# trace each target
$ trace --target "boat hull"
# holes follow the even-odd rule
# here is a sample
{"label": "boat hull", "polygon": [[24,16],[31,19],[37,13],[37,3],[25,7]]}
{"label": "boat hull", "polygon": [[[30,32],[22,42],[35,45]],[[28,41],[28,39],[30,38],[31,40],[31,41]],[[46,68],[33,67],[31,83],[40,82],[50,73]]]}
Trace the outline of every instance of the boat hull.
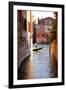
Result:
{"label": "boat hull", "polygon": [[33,49],[33,51],[37,51],[43,49],[41,48],[36,48],[38,49]]}

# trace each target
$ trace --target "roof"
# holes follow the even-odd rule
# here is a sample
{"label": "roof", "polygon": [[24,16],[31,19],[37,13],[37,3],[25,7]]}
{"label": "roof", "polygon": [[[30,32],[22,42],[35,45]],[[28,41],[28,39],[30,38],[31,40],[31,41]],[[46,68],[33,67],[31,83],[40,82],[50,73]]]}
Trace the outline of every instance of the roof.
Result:
{"label": "roof", "polygon": [[55,19],[51,17],[48,17],[38,20],[38,24],[43,23],[45,23],[46,20],[53,20]]}

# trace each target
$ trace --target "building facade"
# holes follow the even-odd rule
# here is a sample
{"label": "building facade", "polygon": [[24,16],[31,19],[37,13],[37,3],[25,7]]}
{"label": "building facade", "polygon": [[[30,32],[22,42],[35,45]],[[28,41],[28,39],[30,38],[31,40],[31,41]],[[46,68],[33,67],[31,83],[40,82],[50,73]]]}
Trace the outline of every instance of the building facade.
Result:
{"label": "building facade", "polygon": [[48,35],[52,29],[52,24],[53,18],[49,17],[44,18],[39,20],[38,18],[38,24],[36,26],[36,43],[48,43]]}
{"label": "building facade", "polygon": [[[17,43],[18,49],[17,48],[18,62],[18,67],[20,67],[20,65],[24,59],[30,55],[31,53],[31,36],[30,38],[31,32],[31,17],[30,19],[31,15],[31,11],[22,10],[18,10],[17,13],[17,41],[18,39]],[[28,19],[28,17],[29,17],[29,18]]]}

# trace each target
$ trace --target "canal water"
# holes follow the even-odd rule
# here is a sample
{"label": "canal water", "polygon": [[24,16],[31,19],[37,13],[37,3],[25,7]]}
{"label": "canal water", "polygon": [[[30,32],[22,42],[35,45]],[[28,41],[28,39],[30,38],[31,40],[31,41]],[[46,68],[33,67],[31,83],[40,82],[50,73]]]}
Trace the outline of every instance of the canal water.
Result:
{"label": "canal water", "polygon": [[18,75],[18,79],[20,80],[21,79],[35,79],[50,78],[56,78],[58,75],[57,71],[58,73],[57,67],[57,63],[56,62],[51,60],[51,58],[49,54],[49,44],[42,44],[38,45],[38,47],[42,47],[43,48],[37,51],[32,51],[32,55],[30,55],[30,56],[26,58],[27,59],[23,61],[20,68]]}

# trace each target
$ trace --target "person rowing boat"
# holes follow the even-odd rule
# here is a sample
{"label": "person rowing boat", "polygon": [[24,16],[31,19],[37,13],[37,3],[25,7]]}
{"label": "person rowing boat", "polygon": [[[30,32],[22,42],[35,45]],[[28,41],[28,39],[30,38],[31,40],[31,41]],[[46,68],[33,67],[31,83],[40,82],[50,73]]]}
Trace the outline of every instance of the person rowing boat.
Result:
{"label": "person rowing boat", "polygon": [[33,51],[37,51],[43,48],[44,47],[39,47],[38,49],[37,44],[35,44],[35,48],[33,48]]}

